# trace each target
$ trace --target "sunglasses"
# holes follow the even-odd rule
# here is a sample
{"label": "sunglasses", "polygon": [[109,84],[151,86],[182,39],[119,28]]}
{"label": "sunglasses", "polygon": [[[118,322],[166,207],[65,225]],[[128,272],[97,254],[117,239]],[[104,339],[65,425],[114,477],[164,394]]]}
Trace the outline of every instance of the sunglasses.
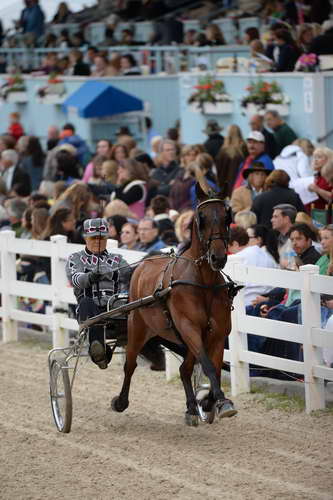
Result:
{"label": "sunglasses", "polygon": [[108,230],[106,226],[105,225],[101,225],[99,228],[95,227],[90,227],[85,230],[86,233],[99,232],[107,232]]}

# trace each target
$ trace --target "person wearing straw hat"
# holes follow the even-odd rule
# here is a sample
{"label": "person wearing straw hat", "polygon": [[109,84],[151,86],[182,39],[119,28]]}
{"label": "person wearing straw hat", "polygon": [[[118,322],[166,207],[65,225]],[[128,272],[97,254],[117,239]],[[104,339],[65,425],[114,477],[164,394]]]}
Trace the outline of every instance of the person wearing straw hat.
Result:
{"label": "person wearing straw hat", "polygon": [[[103,218],[85,219],[83,227],[83,234],[86,245],[84,249],[70,255],[66,264],[66,274],[74,289],[74,293],[78,302],[77,315],[78,322],[81,323],[87,319],[106,311],[109,299],[118,292],[123,292],[128,290],[132,270],[126,260],[119,254],[110,254],[106,249],[109,227],[107,220]],[[89,330],[89,353],[93,362],[102,369],[106,368],[111,359],[112,354],[109,346],[105,345],[104,338],[104,331],[102,326],[91,326]]]}
{"label": "person wearing straw hat", "polygon": [[215,159],[218,153],[224,142],[224,137],[219,133],[224,128],[219,126],[218,122],[212,119],[207,121],[206,127],[203,131],[209,138],[205,141],[204,146],[208,154],[209,154]]}

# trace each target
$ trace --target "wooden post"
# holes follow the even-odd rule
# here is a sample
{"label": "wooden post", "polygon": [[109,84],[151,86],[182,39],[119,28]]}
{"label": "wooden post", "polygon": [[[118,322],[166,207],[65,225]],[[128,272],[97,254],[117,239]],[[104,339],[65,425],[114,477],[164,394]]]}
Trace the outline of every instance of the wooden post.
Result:
{"label": "wooden post", "polygon": [[320,294],[312,293],[310,289],[310,279],[312,274],[318,274],[320,268],[315,265],[307,265],[299,267],[303,277],[303,284],[301,293],[302,322],[304,329],[304,341],[303,345],[304,367],[305,396],[306,410],[307,414],[314,410],[325,408],[325,397],[324,380],[313,376],[313,366],[321,364],[322,358],[321,353],[319,348],[313,346],[311,336],[312,328],[320,328],[321,324]]}
{"label": "wooden post", "polygon": [[9,251],[9,245],[15,241],[15,233],[12,231],[4,231],[0,233],[1,266],[2,291],[1,289],[3,317],[3,343],[12,342],[16,342],[18,338],[17,321],[11,320],[11,310],[16,307],[16,297],[9,294],[9,284],[16,280],[16,257],[15,253]]}
{"label": "wooden post", "polygon": [[[231,392],[233,397],[243,393],[250,392],[250,386],[249,367],[248,363],[242,362],[240,359],[241,350],[247,350],[247,337],[246,333],[240,332],[237,319],[239,315],[245,314],[244,295],[244,288],[237,295],[234,300],[234,309],[232,312],[232,330],[229,336],[230,362]],[[237,267],[243,263],[242,259],[236,257],[232,259],[231,266],[231,276],[233,280],[237,281]]]}
{"label": "wooden post", "polygon": [[179,368],[182,363],[182,361],[181,357],[175,354],[168,349],[165,349],[166,374],[166,378],[167,382],[171,381],[174,377],[179,376]]}
{"label": "wooden post", "polygon": [[53,317],[52,334],[52,338],[53,348],[60,347],[67,347],[69,342],[68,333],[65,329],[60,327],[60,317],[65,314],[62,312],[68,309],[68,305],[62,302],[61,297],[61,291],[64,286],[63,275],[63,264],[59,258],[59,249],[60,245],[66,245],[67,241],[67,237],[60,235],[51,236],[51,272],[52,294],[53,295],[52,302]]}

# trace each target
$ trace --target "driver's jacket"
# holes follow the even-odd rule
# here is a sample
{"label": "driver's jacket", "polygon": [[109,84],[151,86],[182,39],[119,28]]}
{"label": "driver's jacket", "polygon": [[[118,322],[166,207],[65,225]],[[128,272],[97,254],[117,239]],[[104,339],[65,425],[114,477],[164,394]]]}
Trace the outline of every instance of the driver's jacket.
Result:
{"label": "driver's jacket", "polygon": [[[78,302],[84,297],[91,297],[97,305],[105,307],[110,297],[116,293],[128,291],[130,278],[132,273],[132,270],[125,259],[120,254],[111,254],[106,251],[102,252],[99,256],[90,252],[86,247],[85,249],[70,255],[66,264],[66,271],[67,277],[73,286],[75,295]],[[91,271],[98,272],[102,275],[102,279],[98,283],[90,284],[88,274]]]}

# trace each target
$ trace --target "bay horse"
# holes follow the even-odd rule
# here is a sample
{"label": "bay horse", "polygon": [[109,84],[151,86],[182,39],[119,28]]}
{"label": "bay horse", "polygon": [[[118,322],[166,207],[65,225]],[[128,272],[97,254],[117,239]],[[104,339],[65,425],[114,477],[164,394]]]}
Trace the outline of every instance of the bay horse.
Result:
{"label": "bay horse", "polygon": [[179,348],[184,347],[184,360],[179,369],[185,392],[187,409],[185,415],[185,422],[189,425],[198,425],[198,410],[191,379],[195,361],[200,362],[204,373],[210,381],[210,390],[202,404],[204,411],[211,411],[216,408],[220,417],[232,416],[237,413],[231,401],[227,399],[221,388],[221,374],[225,341],[231,330],[231,315],[232,301],[236,288],[232,280],[221,272],[226,263],[231,210],[226,204],[222,193],[211,193],[207,195],[197,182],[196,189],[198,201],[191,228],[191,240],[187,248],[180,254],[149,257],[143,260],[134,271],[130,285],[129,302],[153,294],[157,301],[152,305],[132,310],[128,319],[128,339],[124,369],[124,380],[120,394],[112,400],[111,406],[114,411],[121,412],[127,408],[131,378],[136,367],[137,356],[146,342],[151,338],[156,336],[166,345],[176,352],[182,352]]}

